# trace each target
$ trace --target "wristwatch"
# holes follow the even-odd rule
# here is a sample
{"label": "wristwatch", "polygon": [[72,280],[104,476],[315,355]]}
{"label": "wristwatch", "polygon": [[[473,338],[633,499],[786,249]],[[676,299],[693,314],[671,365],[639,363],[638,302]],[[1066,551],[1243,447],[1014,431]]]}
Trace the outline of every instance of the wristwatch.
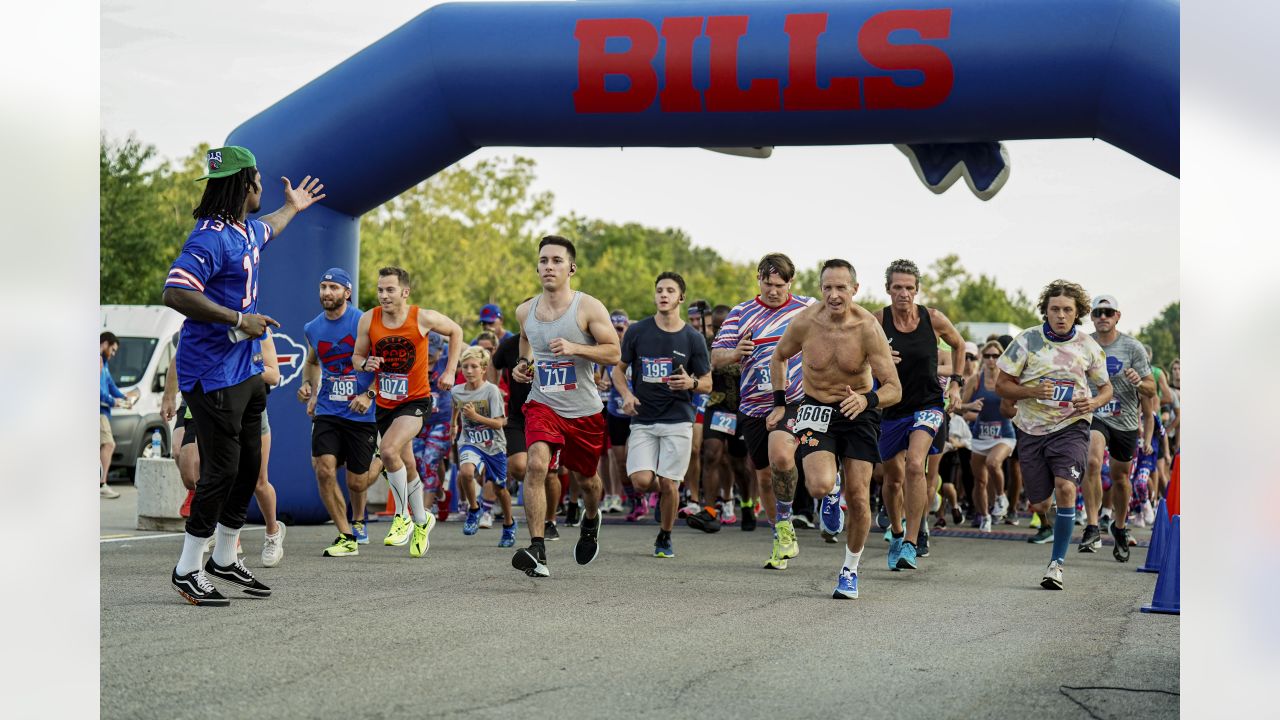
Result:
{"label": "wristwatch", "polygon": [[957,374],[952,374],[950,377],[951,380],[956,383],[959,387],[963,387],[965,379],[963,375]]}
{"label": "wristwatch", "polygon": [[370,399],[376,399],[377,393],[373,388],[369,388],[364,394]]}

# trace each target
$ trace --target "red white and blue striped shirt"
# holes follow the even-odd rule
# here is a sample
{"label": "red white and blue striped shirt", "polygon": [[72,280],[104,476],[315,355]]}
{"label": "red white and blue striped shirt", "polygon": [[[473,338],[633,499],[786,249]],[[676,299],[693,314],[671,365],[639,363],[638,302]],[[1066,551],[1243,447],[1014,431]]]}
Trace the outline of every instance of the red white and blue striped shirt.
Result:
{"label": "red white and blue striped shirt", "polygon": [[[713,341],[712,349],[734,349],[744,335],[749,334],[755,345],[754,353],[742,363],[742,374],[740,380],[740,411],[751,417],[763,417],[772,409],[774,385],[770,376],[769,362],[775,346],[782,336],[792,317],[816,301],[812,297],[789,295],[783,304],[775,308],[768,307],[759,297],[739,304],[731,310]],[[786,395],[788,403],[799,401],[803,394],[801,375],[802,360],[799,353],[787,362]]]}

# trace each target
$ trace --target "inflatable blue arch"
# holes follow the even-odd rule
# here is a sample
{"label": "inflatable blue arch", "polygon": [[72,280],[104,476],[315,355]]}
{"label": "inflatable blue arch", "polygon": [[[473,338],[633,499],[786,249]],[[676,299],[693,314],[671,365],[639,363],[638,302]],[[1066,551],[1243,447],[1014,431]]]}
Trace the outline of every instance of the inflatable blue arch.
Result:
{"label": "inflatable blue arch", "polygon": [[[329,198],[297,218],[263,265],[259,306],[282,322],[281,353],[285,385],[295,382],[302,365],[302,325],[319,311],[314,289],[322,269],[336,265],[358,269],[359,216],[483,146],[629,146],[765,148],[792,145],[898,144],[935,192],[964,175],[976,193],[993,193],[1001,168],[999,140],[1097,137],[1174,176],[1179,174],[1179,3],[1168,0],[898,0],[710,0],[633,2],[595,1],[454,3],[435,6],[235,129],[226,142],[252,148],[266,181],[263,208],[275,208],[282,200],[276,177],[322,177]],[[271,469],[282,516],[301,523],[327,520],[309,468],[309,423],[291,388],[270,397],[274,433]]]}

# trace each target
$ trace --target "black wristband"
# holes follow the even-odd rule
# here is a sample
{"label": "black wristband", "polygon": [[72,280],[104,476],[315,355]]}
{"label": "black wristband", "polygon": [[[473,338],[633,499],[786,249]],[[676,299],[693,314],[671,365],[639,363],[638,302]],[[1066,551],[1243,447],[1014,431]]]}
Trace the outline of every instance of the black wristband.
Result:
{"label": "black wristband", "polygon": [[786,395],[785,391],[773,391],[773,405],[776,407],[784,407],[786,404]]}
{"label": "black wristband", "polygon": [[878,395],[873,391],[862,394],[867,403],[866,410],[871,410],[878,407],[879,401]]}
{"label": "black wristband", "polygon": [[959,374],[953,374],[949,377],[953,382],[957,383],[958,386],[963,387],[965,382],[964,376]]}

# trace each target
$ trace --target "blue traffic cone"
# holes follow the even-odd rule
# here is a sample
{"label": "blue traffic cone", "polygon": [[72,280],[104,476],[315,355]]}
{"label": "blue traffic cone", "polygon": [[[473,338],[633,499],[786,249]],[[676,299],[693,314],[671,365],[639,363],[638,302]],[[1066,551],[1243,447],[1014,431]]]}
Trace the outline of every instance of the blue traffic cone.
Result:
{"label": "blue traffic cone", "polygon": [[1167,550],[1168,542],[1169,520],[1164,498],[1159,503],[1150,543],[1144,564],[1137,568],[1137,572],[1154,573],[1159,573]]}
{"label": "blue traffic cone", "polygon": [[458,471],[458,467],[456,463],[450,463],[448,485],[451,492],[449,500],[449,512],[456,513],[460,512],[459,507],[459,495],[457,481]]}
{"label": "blue traffic cone", "polygon": [[1157,580],[1151,604],[1142,607],[1141,612],[1148,613],[1180,614],[1180,553],[1179,549],[1180,527],[1180,516],[1174,516],[1170,524],[1167,538],[1168,542],[1163,566]]}

